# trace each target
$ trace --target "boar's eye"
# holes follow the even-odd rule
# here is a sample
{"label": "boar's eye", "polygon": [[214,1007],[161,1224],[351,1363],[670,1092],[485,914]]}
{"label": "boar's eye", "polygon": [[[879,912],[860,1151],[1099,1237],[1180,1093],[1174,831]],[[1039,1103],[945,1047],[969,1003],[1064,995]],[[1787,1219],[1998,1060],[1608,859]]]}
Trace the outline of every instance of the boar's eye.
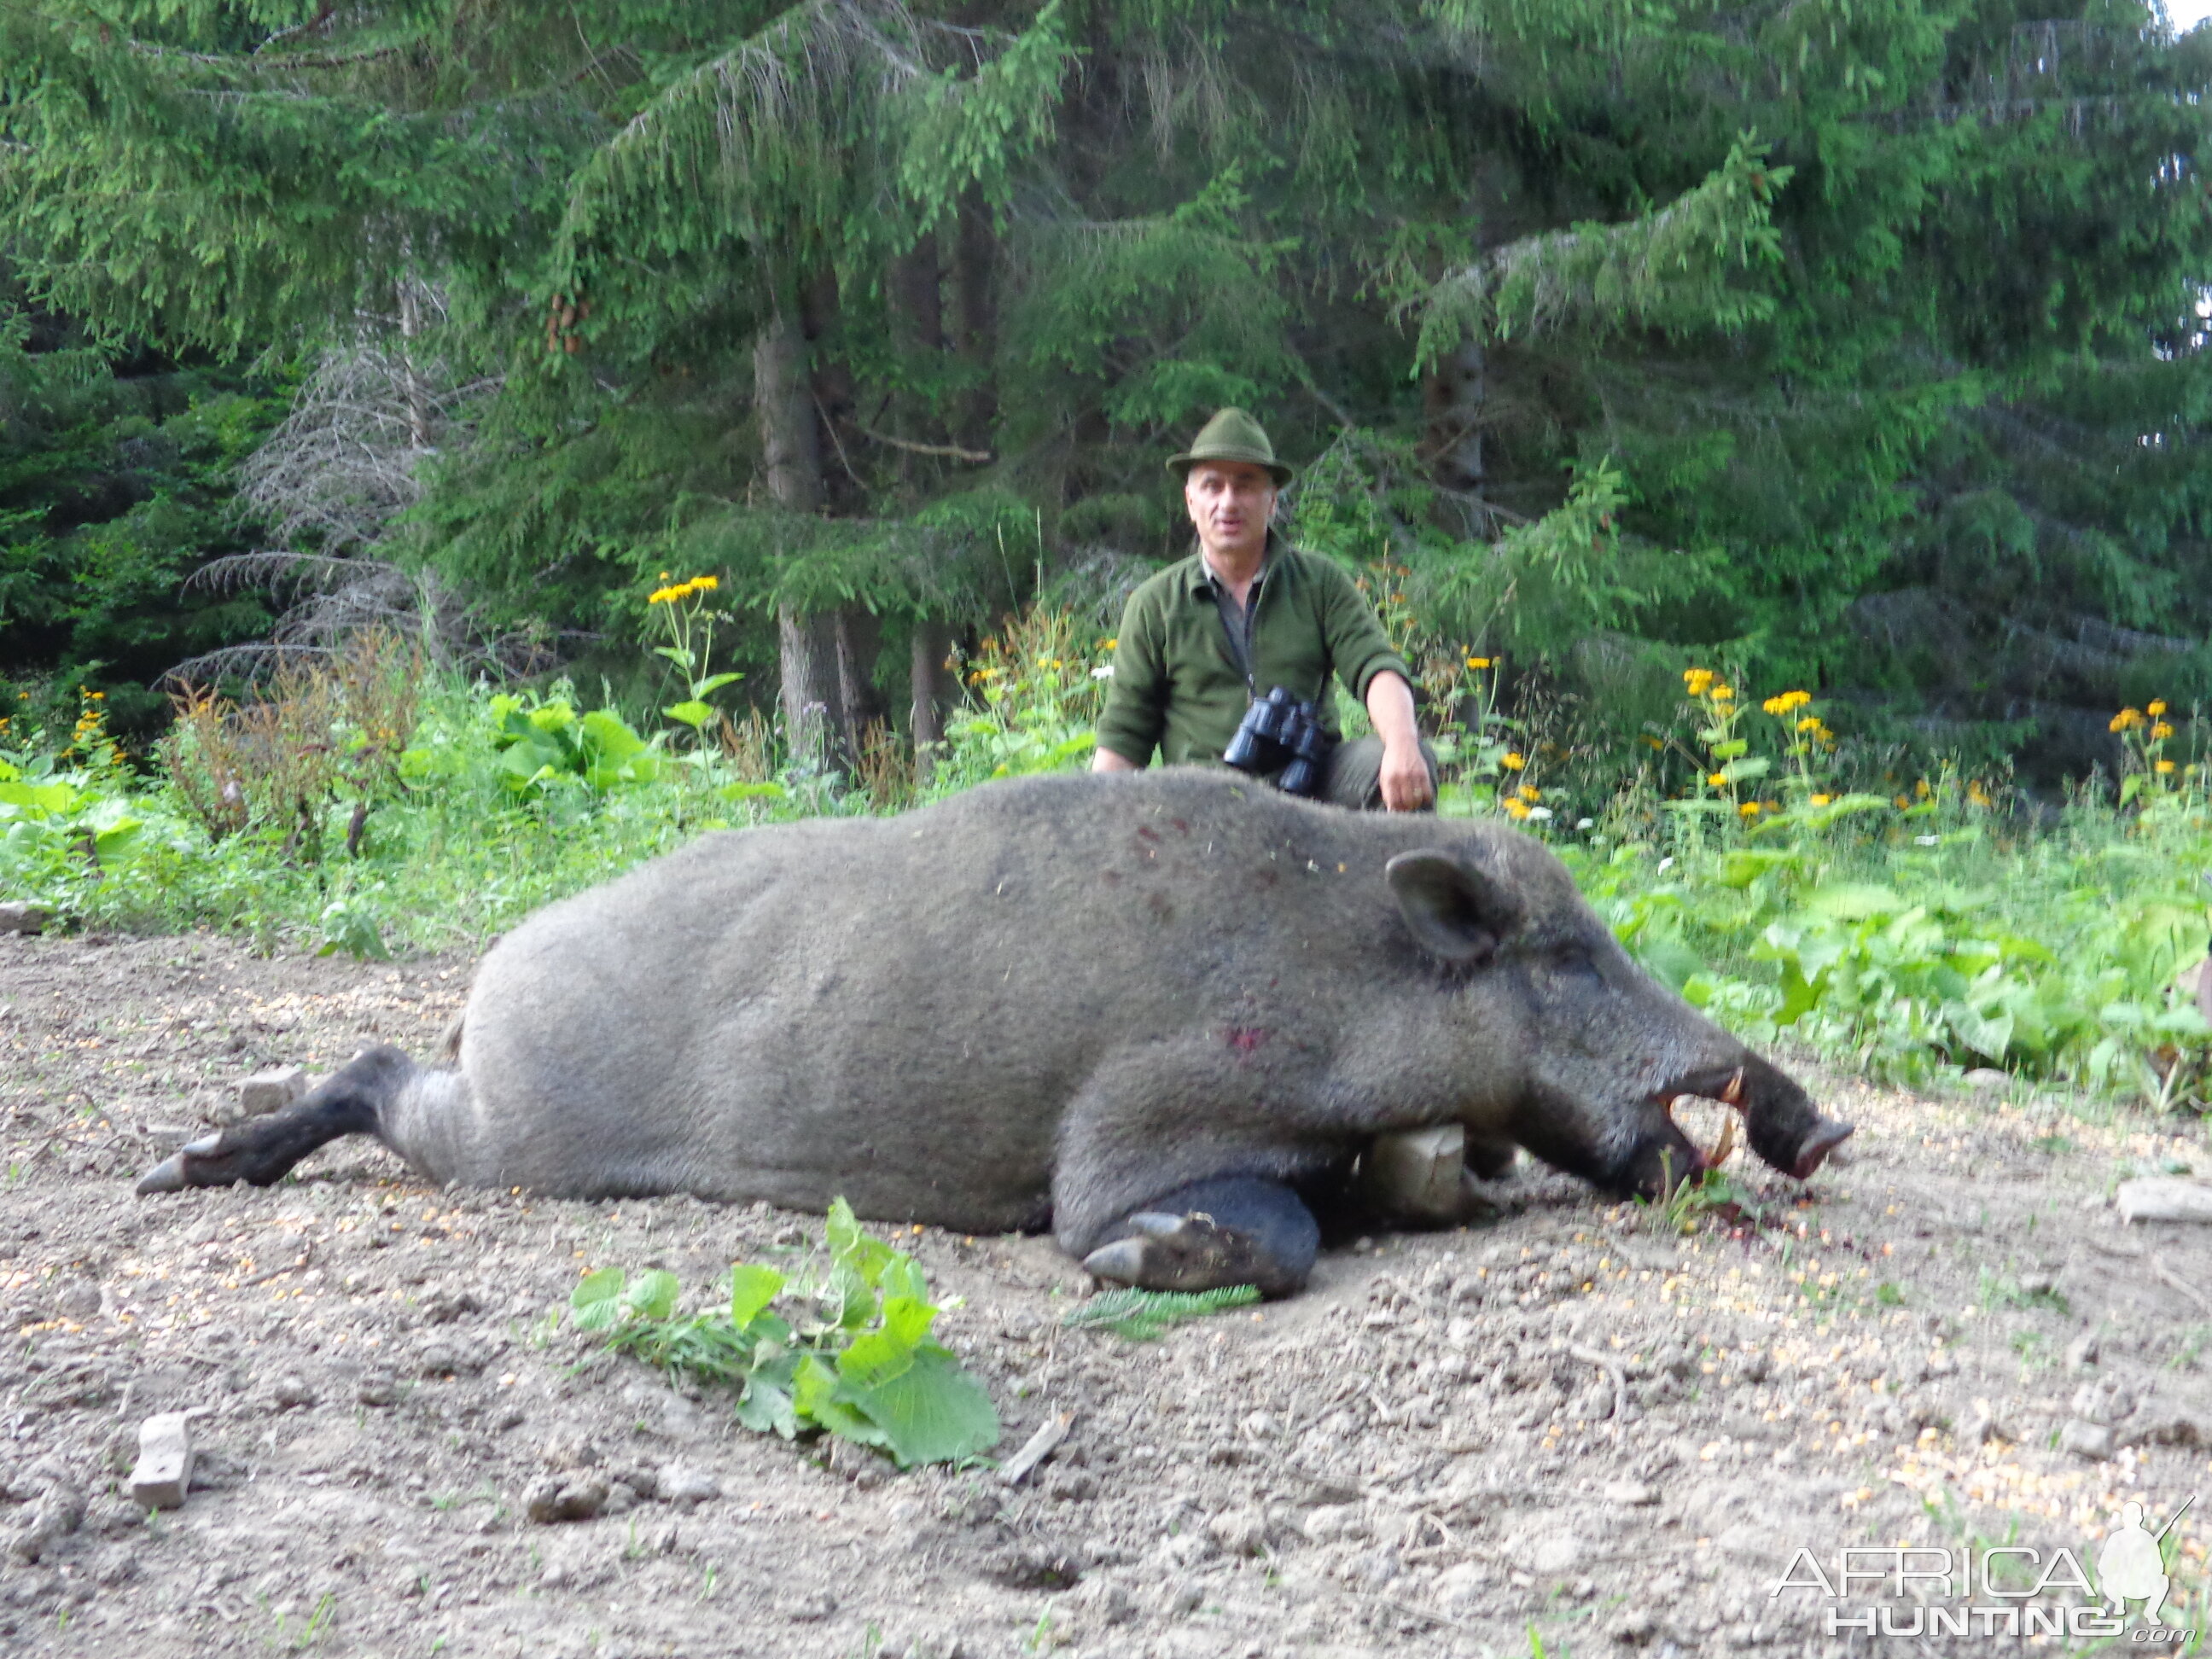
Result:
{"label": "boar's eye", "polygon": [[1589,949],[1583,944],[1577,942],[1559,945],[1550,954],[1549,966],[1553,973],[1562,977],[1586,979],[1593,982],[1601,982],[1602,975]]}

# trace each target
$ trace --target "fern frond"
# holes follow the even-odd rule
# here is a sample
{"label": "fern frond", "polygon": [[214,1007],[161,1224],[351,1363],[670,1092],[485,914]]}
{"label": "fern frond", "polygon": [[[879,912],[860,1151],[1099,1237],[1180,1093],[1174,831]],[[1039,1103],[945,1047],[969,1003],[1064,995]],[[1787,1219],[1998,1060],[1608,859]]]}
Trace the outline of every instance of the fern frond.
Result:
{"label": "fern frond", "polygon": [[1132,1341],[1152,1340],[1176,1324],[1260,1301],[1261,1292],[1249,1285],[1223,1287],[1200,1292],[1176,1292],[1125,1288],[1101,1293],[1065,1315],[1060,1323],[1069,1328],[1109,1330]]}

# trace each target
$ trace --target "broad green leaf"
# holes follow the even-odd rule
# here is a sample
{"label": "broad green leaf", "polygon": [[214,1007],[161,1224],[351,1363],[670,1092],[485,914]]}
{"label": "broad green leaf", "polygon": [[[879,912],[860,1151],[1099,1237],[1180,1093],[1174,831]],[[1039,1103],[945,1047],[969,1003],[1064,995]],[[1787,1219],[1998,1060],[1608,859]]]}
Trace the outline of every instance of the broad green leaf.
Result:
{"label": "broad green leaf", "polygon": [[896,1297],[885,1299],[882,1328],[859,1335],[838,1357],[837,1365],[841,1376],[859,1388],[876,1388],[904,1371],[924,1341],[939,1310],[931,1305],[908,1297]]}
{"label": "broad green leaf", "polygon": [[785,1275],[766,1266],[738,1264],[732,1268],[730,1315],[733,1325],[742,1331],[774,1301],[787,1282]]}
{"label": "broad green leaf", "polygon": [[1849,921],[1893,915],[1908,908],[1908,902],[1889,887],[1863,883],[1840,883],[1824,887],[1808,897],[1805,907],[1816,914]]}
{"label": "broad green leaf", "polygon": [[702,698],[728,684],[735,683],[745,677],[740,672],[730,672],[712,675],[693,684],[691,690],[693,696]]}
{"label": "broad green leaf", "polygon": [[1794,954],[1784,958],[1781,963],[1784,1002],[1775,1016],[1775,1023],[1779,1026],[1789,1026],[1819,1005],[1826,975],[1808,981]]}
{"label": "broad green leaf", "polygon": [[581,725],[587,745],[602,763],[623,762],[647,749],[647,743],[611,709],[592,710],[582,717]]}
{"label": "broad green leaf", "polygon": [[1963,1002],[1946,1002],[1941,1010],[1944,1018],[1959,1039],[1975,1053],[1994,1062],[2002,1062],[2010,1045],[2014,1021],[2011,1013],[2004,1012],[1987,1018]]}
{"label": "broad green leaf", "polygon": [[777,800],[784,799],[787,793],[781,785],[769,781],[765,782],[737,782],[724,786],[718,793],[724,799],[737,800],[754,799]]}
{"label": "broad green leaf", "polygon": [[932,1462],[957,1462],[977,1456],[998,1442],[1000,1422],[987,1391],[948,1352],[933,1346],[920,1350],[906,1370],[876,1389],[848,1389],[846,1397],[884,1432],[887,1447],[902,1468]]}
{"label": "broad green leaf", "polygon": [[880,1281],[884,1270],[897,1255],[890,1246],[862,1231],[848,1204],[841,1197],[834,1200],[828,1212],[826,1237],[833,1263],[853,1270],[865,1285],[872,1289]]}
{"label": "broad green leaf", "polygon": [[141,820],[125,817],[94,834],[94,844],[97,856],[103,864],[115,864],[128,859],[137,848],[144,827]]}
{"label": "broad green leaf", "polygon": [[629,1285],[621,1298],[624,1308],[637,1317],[655,1321],[665,1321],[673,1316],[680,1294],[680,1284],[673,1273],[655,1268],[644,1273]]}
{"label": "broad green leaf", "polygon": [[887,1310],[892,1298],[905,1297],[926,1304],[929,1298],[926,1276],[918,1263],[904,1253],[900,1253],[884,1267],[879,1287],[885,1299]]}
{"label": "broad green leaf", "polygon": [[799,1355],[792,1382],[791,1395],[793,1410],[801,1420],[820,1420],[823,1405],[836,1398],[841,1378],[837,1369],[812,1352]]}
{"label": "broad green leaf", "polygon": [[757,1371],[749,1377],[734,1410],[740,1424],[756,1432],[774,1431],[787,1440],[794,1437],[800,1425],[787,1383],[772,1372]]}
{"label": "broad green leaf", "polygon": [[702,727],[714,714],[711,706],[702,701],[688,700],[664,708],[661,712],[666,716],[696,729]]}
{"label": "broad green leaf", "polygon": [[575,1325],[583,1329],[599,1329],[613,1323],[617,1316],[625,1275],[620,1268],[610,1267],[585,1276],[574,1288],[569,1299]]}
{"label": "broad green leaf", "polygon": [[1670,988],[1678,992],[1691,976],[1701,971],[1705,965],[1697,951],[1675,935],[1646,936],[1639,939],[1636,955],[1646,969]]}
{"label": "broad green leaf", "polygon": [[66,783],[58,782],[37,784],[10,781],[0,784],[0,805],[11,805],[26,808],[39,813],[59,815],[74,811],[80,799],[80,792]]}

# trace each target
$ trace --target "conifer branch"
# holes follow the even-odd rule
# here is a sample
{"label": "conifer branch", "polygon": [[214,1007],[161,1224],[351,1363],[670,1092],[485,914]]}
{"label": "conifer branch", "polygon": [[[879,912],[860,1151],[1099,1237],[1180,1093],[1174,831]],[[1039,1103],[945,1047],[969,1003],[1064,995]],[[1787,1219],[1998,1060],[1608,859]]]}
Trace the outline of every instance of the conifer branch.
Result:
{"label": "conifer branch", "polygon": [[896,437],[876,431],[855,419],[850,422],[857,431],[872,441],[902,451],[930,457],[953,459],[975,465],[990,465],[997,459],[988,452],[979,451],[951,444],[930,444]]}
{"label": "conifer branch", "polygon": [[1771,223],[1771,204],[1793,172],[1765,162],[1765,145],[1748,133],[1740,136],[1719,168],[1666,207],[1620,224],[1582,224],[1513,241],[1437,284],[1425,298],[1418,356],[1425,365],[1464,337],[1490,342],[1558,332],[1574,326],[1600,334],[1632,327],[1655,327],[1674,333],[1711,327],[1730,331],[1771,313],[1771,297],[1730,285],[1735,274],[1780,260],[1779,240]]}

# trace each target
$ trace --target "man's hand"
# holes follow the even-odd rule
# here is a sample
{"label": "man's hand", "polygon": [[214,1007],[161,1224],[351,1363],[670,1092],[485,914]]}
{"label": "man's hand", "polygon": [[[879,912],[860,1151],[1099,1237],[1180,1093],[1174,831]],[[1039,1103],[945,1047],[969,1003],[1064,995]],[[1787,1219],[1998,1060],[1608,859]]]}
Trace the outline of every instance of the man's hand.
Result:
{"label": "man's hand", "polygon": [[1110,749],[1101,746],[1095,750],[1091,769],[1095,773],[1133,773],[1142,769],[1134,763]]}
{"label": "man's hand", "polygon": [[1384,748],[1379,780],[1383,805],[1390,811],[1418,811],[1431,803],[1435,791],[1419,745],[1413,696],[1407,681],[1395,672],[1386,671],[1373,675],[1365,696],[1369,714]]}

